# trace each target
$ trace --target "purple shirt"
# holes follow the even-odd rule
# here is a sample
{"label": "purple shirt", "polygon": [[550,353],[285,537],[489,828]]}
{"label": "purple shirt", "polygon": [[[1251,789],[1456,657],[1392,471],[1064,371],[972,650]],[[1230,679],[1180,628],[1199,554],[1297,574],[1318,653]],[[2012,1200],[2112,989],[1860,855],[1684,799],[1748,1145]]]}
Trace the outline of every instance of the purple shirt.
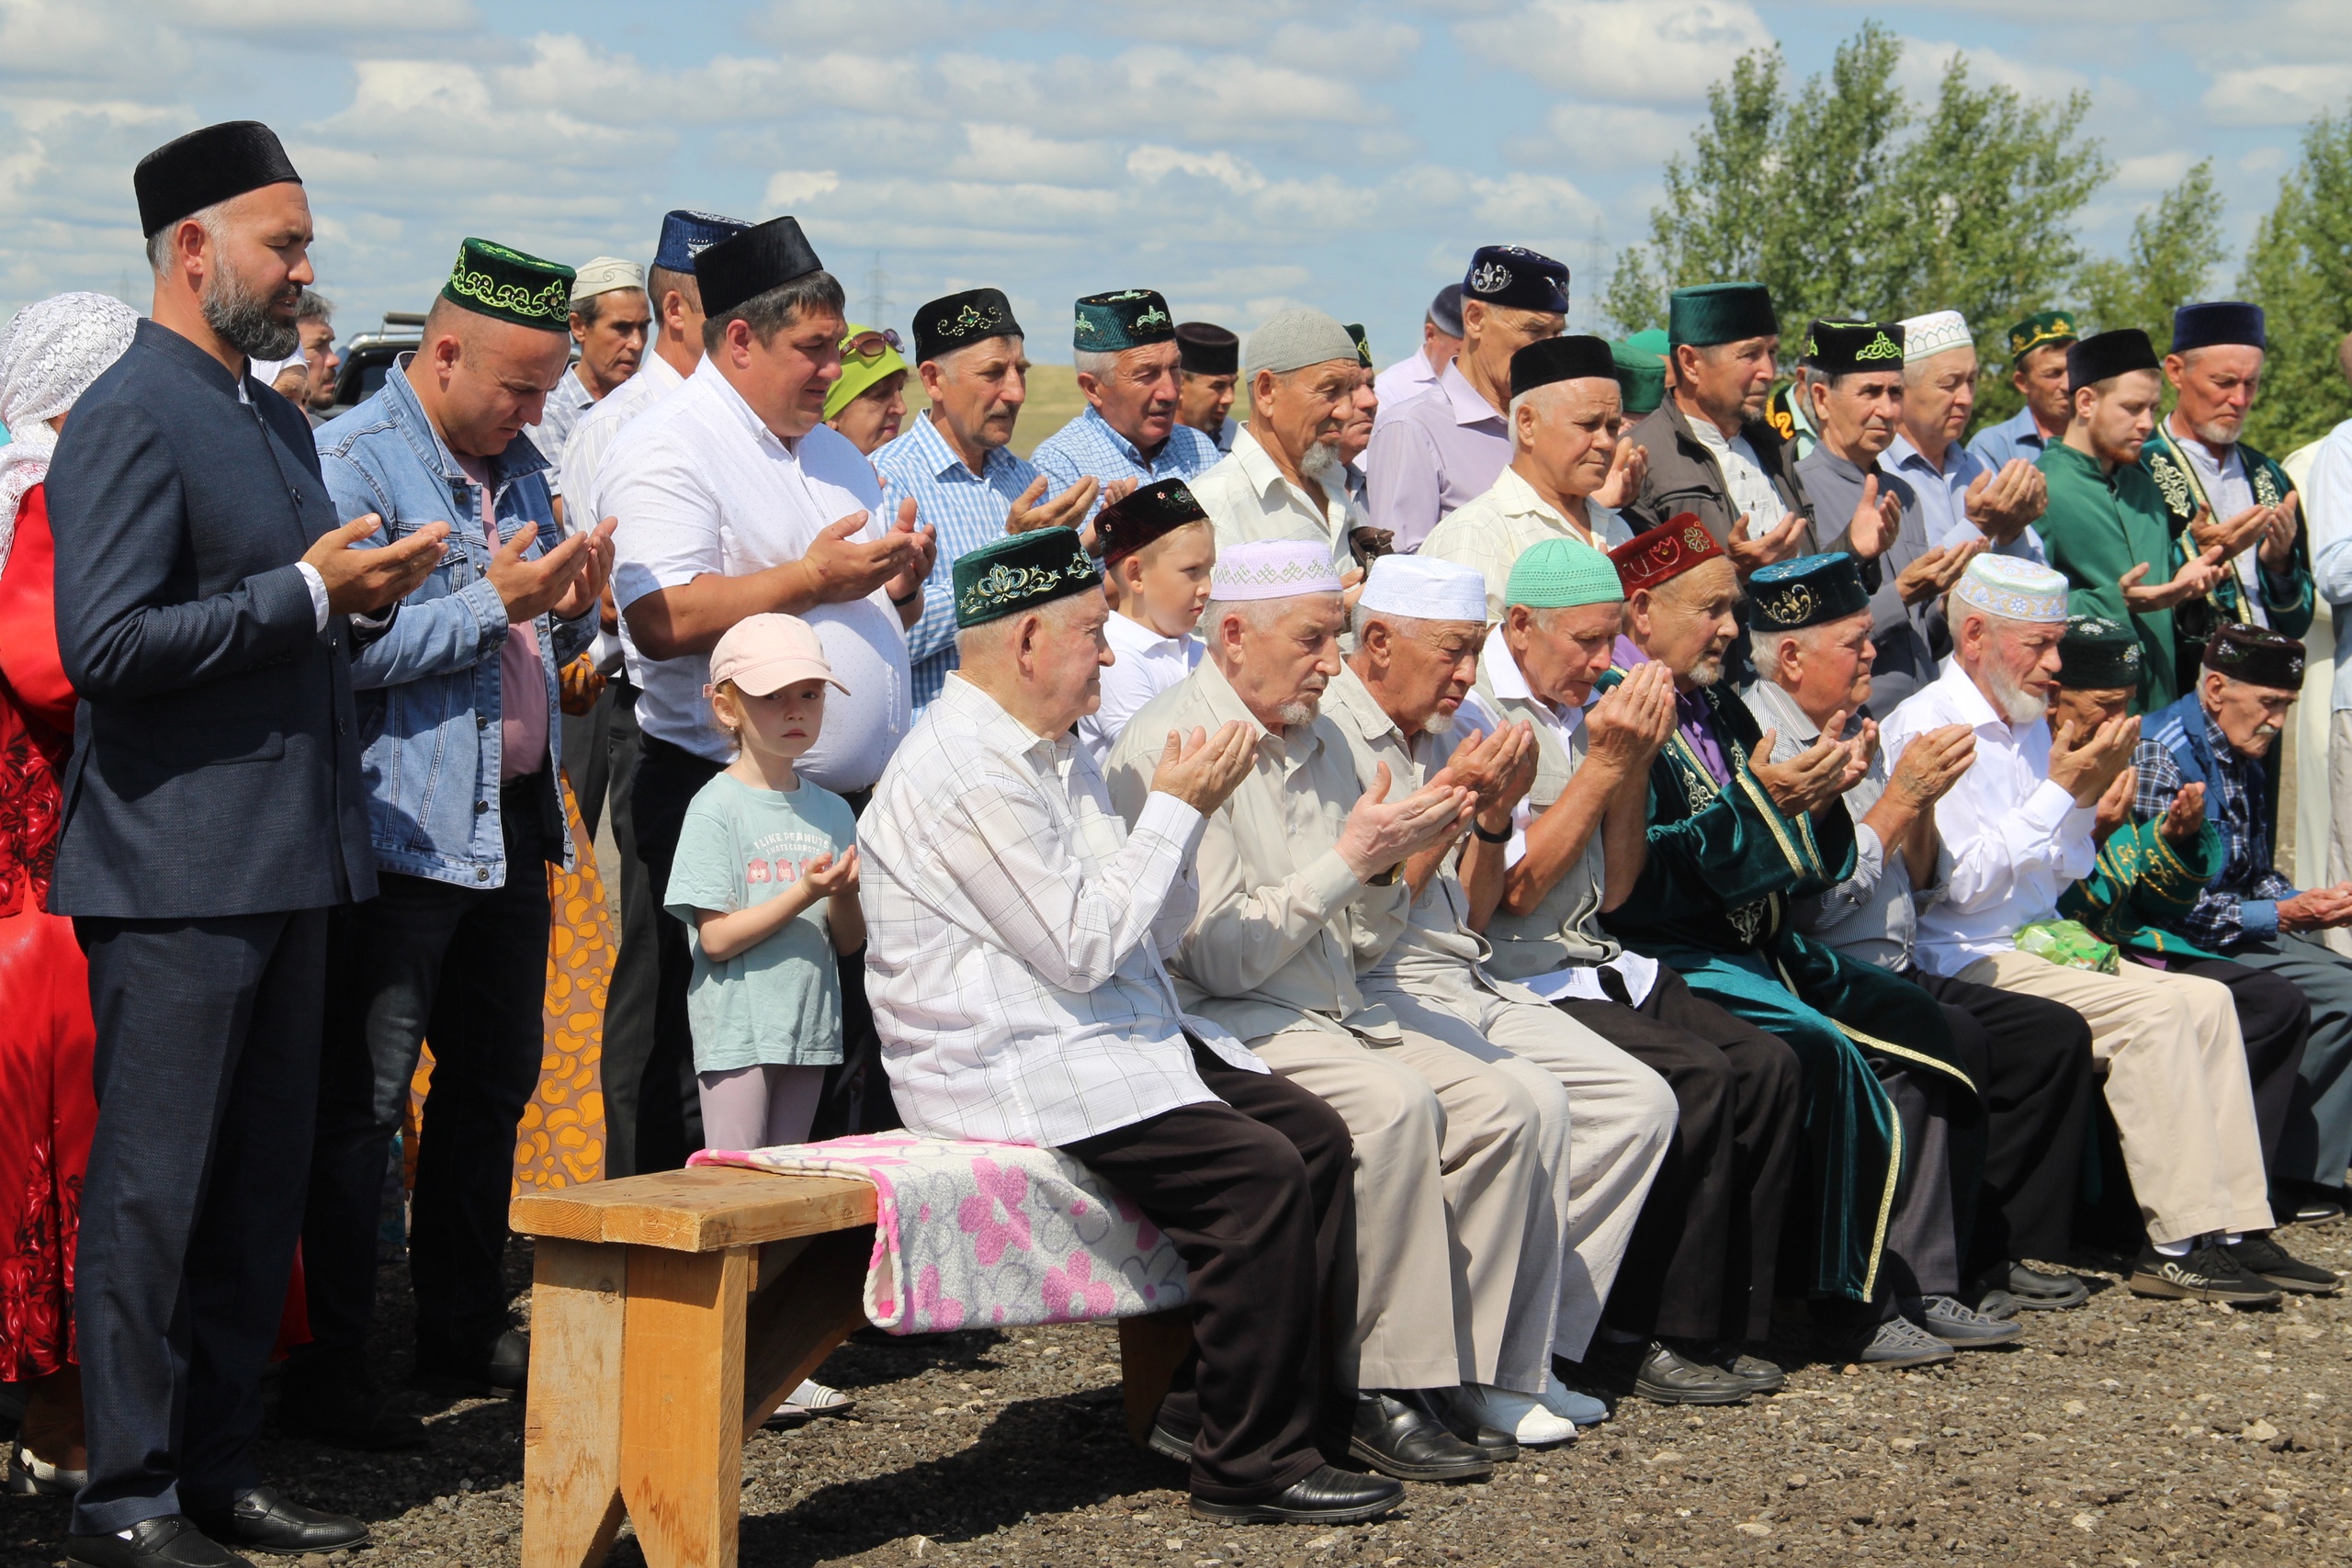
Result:
{"label": "purple shirt", "polygon": [[1463,377],[1457,362],[1449,362],[1431,392],[1412,399],[1375,425],[1364,459],[1370,488],[1372,525],[1395,532],[1395,547],[1401,552],[1415,551],[1442,516],[1491,488],[1511,457],[1511,445],[1506,421]]}
{"label": "purple shirt", "polygon": [[[1684,693],[1678,688],[1675,698],[1679,729],[1718,786],[1730,783],[1729,765],[1717,734],[1713,710],[1702,688]],[[1645,653],[1621,634],[1613,647],[1612,664],[1624,671],[1650,660]]]}

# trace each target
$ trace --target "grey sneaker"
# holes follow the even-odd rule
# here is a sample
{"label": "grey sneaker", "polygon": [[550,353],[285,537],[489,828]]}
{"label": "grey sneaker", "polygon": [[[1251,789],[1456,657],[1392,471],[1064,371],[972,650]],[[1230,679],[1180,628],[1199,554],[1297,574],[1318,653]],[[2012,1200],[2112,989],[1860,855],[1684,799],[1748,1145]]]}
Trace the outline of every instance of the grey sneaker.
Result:
{"label": "grey sneaker", "polygon": [[1951,1296],[1933,1295],[1923,1299],[1917,1321],[1930,1335],[1955,1348],[1980,1349],[2011,1343],[2023,1337],[2022,1325],[2013,1321],[2003,1320],[1972,1309]]}
{"label": "grey sneaker", "polygon": [[1879,1325],[1871,1338],[1853,1359],[1860,1364],[1891,1368],[1902,1368],[1948,1363],[1955,1359],[1953,1348],[1905,1318],[1898,1316]]}

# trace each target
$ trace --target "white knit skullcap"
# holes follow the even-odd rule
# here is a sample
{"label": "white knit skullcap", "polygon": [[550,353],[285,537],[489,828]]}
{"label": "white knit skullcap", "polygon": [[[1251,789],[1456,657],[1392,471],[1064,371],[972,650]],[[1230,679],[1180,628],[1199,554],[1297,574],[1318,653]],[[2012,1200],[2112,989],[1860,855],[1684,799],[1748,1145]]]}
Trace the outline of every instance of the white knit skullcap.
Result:
{"label": "white knit skullcap", "polygon": [[1219,549],[1212,573],[1211,598],[1225,603],[1261,601],[1341,592],[1341,585],[1326,544],[1293,538],[1241,543]]}
{"label": "white knit skullcap", "polygon": [[1484,622],[1487,619],[1485,577],[1478,570],[1454,562],[1419,556],[1387,555],[1374,561],[1359,604],[1363,612],[1420,620]]}

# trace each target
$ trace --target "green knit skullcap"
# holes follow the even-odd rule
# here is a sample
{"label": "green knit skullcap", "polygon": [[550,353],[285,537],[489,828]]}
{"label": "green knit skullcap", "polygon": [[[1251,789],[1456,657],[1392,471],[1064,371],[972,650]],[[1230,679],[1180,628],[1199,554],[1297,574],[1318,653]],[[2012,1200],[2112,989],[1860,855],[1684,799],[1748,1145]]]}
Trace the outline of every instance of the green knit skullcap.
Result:
{"label": "green knit skullcap", "polygon": [[523,326],[569,333],[570,295],[576,276],[574,269],[477,238],[464,238],[452,272],[440,292],[442,298],[463,309]]}
{"label": "green knit skullcap", "polygon": [[1505,605],[1522,605],[1535,610],[1622,602],[1624,594],[1617,570],[1607,555],[1587,544],[1566,537],[1551,537],[1533,545],[1520,555],[1508,576],[1503,597]]}

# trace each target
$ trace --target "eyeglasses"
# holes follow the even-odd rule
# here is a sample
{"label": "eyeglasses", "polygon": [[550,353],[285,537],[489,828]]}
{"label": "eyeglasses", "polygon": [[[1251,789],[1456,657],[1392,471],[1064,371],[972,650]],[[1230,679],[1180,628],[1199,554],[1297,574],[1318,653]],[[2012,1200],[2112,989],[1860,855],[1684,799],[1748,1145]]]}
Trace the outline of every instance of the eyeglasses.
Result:
{"label": "eyeglasses", "polygon": [[870,330],[844,339],[841,347],[843,356],[868,365],[877,363],[886,353],[901,349],[901,340],[894,329],[884,328],[877,331]]}

